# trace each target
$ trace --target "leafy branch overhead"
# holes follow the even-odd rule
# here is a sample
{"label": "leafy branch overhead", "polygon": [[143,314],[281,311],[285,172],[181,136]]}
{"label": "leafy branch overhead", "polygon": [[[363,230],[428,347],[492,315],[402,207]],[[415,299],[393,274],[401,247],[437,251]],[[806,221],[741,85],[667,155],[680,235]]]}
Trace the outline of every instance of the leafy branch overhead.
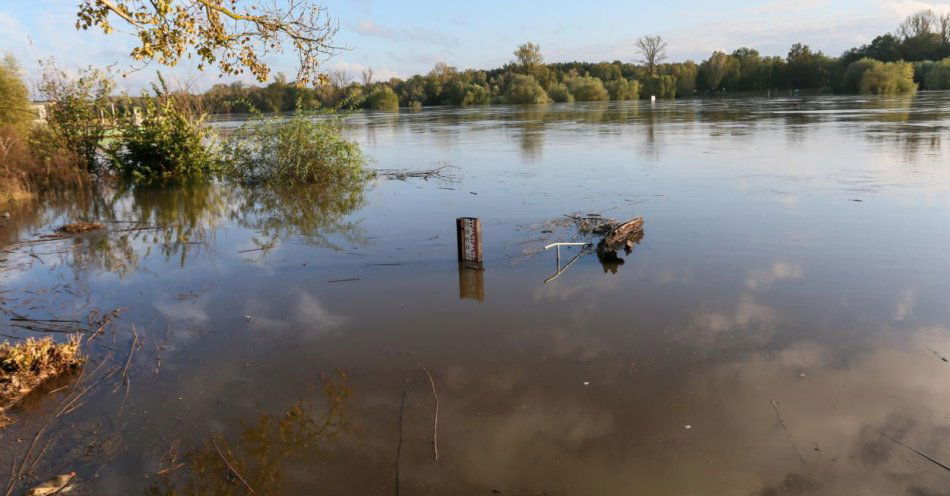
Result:
{"label": "leafy branch overhead", "polygon": [[292,48],[299,56],[298,84],[323,82],[324,77],[318,70],[322,59],[338,51],[330,42],[338,29],[337,23],[327,16],[324,8],[304,0],[265,0],[257,1],[229,0],[82,0],[77,15],[76,29],[101,28],[107,35],[115,30],[113,20],[132,28],[141,43],[130,52],[134,59],[147,62],[155,60],[164,65],[175,66],[182,57],[199,59],[199,70],[214,64],[224,74],[234,75],[249,72],[262,82],[269,78],[271,68],[262,60],[266,56]]}

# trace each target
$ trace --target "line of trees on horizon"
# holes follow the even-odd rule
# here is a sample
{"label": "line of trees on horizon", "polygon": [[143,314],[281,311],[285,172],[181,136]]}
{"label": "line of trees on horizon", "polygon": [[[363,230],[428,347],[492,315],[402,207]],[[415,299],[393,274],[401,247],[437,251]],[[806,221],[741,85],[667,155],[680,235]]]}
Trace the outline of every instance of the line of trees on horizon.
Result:
{"label": "line of trees on horizon", "polygon": [[216,113],[245,112],[253,108],[262,111],[291,111],[297,108],[337,107],[394,110],[399,108],[445,105],[478,105],[494,103],[531,103],[620,100],[656,97],[661,99],[707,94],[802,90],[811,92],[834,93],[894,94],[915,92],[919,89],[950,89],[950,14],[938,15],[929,9],[909,16],[894,33],[878,36],[868,44],[852,48],[835,58],[801,43],[794,44],[785,57],[763,55],[753,48],[743,47],[728,53],[717,51],[704,61],[668,62],[666,42],[660,36],[644,36],[635,42],[638,59],[633,64],[620,61],[545,63],[540,46],[529,42],[519,46],[510,62],[502,67],[488,70],[460,70],[440,61],[428,74],[376,82],[372,70],[363,71],[361,81],[355,81],[344,71],[331,72],[325,83],[311,87],[301,87],[279,75],[267,86],[250,86],[239,82],[215,85],[202,95],[209,110]]}

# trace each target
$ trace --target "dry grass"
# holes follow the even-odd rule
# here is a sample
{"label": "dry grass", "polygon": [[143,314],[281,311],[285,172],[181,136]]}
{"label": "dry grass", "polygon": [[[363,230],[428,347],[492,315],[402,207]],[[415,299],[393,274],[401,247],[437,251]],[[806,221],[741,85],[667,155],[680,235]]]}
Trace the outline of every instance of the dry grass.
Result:
{"label": "dry grass", "polygon": [[62,146],[52,134],[40,128],[35,129],[31,137],[25,136],[13,127],[0,127],[0,205],[9,202],[30,199],[40,192],[87,185],[91,177],[81,168],[81,164]]}
{"label": "dry grass", "polygon": [[76,335],[64,343],[56,343],[49,337],[37,339],[31,338],[15,344],[7,342],[0,343],[0,429],[4,424],[4,413],[34,389],[48,380],[78,367],[83,361],[80,351],[80,340]]}

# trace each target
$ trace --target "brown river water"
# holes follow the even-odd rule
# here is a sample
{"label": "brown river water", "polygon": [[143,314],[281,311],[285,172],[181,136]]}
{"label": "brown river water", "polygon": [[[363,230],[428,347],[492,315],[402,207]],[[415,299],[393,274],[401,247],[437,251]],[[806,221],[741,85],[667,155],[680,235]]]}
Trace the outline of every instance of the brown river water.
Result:
{"label": "brown river water", "polygon": [[[358,114],[348,118],[348,130],[379,169],[427,169],[448,163],[444,178],[375,179],[359,190],[241,188],[220,184],[156,190],[118,188],[52,198],[0,220],[0,330],[7,340],[47,334],[14,318],[78,320],[53,327],[86,332],[87,367],[31,396],[11,413],[17,422],[0,433],[0,495],[13,471],[12,495],[59,474],[76,471],[74,494],[595,495],[947,494],[950,481],[950,289],[950,93],[923,93],[911,98],[725,99],[424,110],[420,112]],[[645,219],[645,237],[621,265],[604,265],[586,251],[555,279],[556,256],[544,243],[580,239],[562,216],[575,213]],[[485,272],[460,271],[456,258],[455,218],[480,217],[484,236]],[[106,231],[22,245],[76,219],[102,221]],[[116,310],[120,316],[93,339],[89,313]],[[579,251],[562,247],[562,267]]]}

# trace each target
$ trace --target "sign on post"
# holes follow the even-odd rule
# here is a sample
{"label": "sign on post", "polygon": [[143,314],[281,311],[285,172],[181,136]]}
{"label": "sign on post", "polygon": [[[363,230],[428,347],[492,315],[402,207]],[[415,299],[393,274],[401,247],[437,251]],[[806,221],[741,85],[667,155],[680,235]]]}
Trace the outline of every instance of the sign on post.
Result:
{"label": "sign on post", "polygon": [[483,262],[482,239],[482,232],[480,219],[468,217],[457,218],[458,261],[469,268],[481,268]]}

